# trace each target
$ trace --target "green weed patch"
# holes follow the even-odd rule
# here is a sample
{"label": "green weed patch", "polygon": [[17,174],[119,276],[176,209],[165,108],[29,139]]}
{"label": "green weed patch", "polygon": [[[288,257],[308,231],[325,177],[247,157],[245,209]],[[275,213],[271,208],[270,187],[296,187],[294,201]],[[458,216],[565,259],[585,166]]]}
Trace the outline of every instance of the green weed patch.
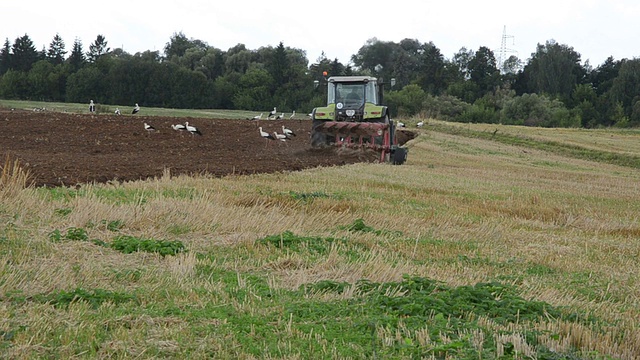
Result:
{"label": "green weed patch", "polygon": [[123,253],[128,254],[141,251],[159,254],[163,256],[170,255],[174,255],[187,251],[183,243],[179,241],[174,241],[150,239],[142,239],[137,237],[125,235],[121,235],[113,239],[112,243],[109,246],[114,249]]}
{"label": "green weed patch", "polygon": [[286,231],[276,235],[271,235],[256,241],[258,244],[270,246],[281,249],[286,249],[297,252],[305,250],[315,253],[322,254],[328,253],[333,243],[334,244],[345,244],[347,240],[329,237],[325,238],[321,237],[303,236],[296,235],[290,231]]}
{"label": "green weed patch", "polygon": [[355,220],[352,224],[344,226],[339,226],[339,229],[353,232],[374,233],[372,234],[381,235],[402,236],[402,232],[398,231],[382,230],[374,228],[365,224],[363,219],[361,218]]}

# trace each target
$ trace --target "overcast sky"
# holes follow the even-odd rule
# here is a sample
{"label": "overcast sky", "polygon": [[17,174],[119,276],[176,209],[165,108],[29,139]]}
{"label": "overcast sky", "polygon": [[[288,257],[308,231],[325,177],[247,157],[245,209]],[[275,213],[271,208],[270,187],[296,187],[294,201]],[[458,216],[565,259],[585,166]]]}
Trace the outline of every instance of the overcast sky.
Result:
{"label": "overcast sky", "polygon": [[535,51],[537,45],[552,40],[570,46],[595,68],[611,56],[616,60],[640,57],[640,2],[632,0],[545,0],[523,2],[498,0],[472,1],[415,0],[375,1],[354,0],[296,1],[278,1],[233,0],[225,2],[204,0],[102,1],[3,0],[0,6],[0,35],[2,42],[8,37],[11,46],[17,38],[27,33],[38,50],[48,47],[56,33],[62,36],[69,54],[76,38],[81,39],[85,52],[99,34],[104,36],[110,48],[121,48],[132,54],[148,50],[163,52],[164,47],[174,33],[181,32],[189,38],[198,39],[224,51],[240,43],[252,50],[267,46],[276,47],[281,41],[285,46],[305,50],[310,63],[314,63],[323,51],[329,59],[336,59],[345,64],[371,38],[399,43],[404,38],[415,39],[422,43],[433,42],[448,60],[463,47],[476,51],[481,45],[492,49],[498,59],[506,26],[508,55],[516,55],[525,62]]}

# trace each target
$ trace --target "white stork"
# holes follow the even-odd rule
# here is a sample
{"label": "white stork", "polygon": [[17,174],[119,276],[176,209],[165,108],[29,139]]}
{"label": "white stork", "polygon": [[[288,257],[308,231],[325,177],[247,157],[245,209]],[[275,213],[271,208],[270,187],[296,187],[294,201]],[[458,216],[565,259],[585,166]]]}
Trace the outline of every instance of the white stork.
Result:
{"label": "white stork", "polygon": [[289,120],[294,119],[295,115],[295,109],[290,116],[289,119],[291,119]]}
{"label": "white stork", "polygon": [[265,148],[269,140],[275,140],[275,137],[267,132],[263,131],[262,127],[259,127],[259,132],[262,138],[263,138],[266,140],[265,143]]}
{"label": "white stork", "polygon": [[416,126],[419,127],[423,127],[424,125],[424,121],[421,121],[417,123]]}
{"label": "white stork", "polygon": [[287,136],[284,134],[280,134],[276,132],[273,133],[275,139],[285,142],[287,140]]}
{"label": "white stork", "polygon": [[193,135],[202,135],[202,134],[195,126],[189,125],[189,122],[185,122],[185,125],[184,125],[187,131]]}
{"label": "white stork", "polygon": [[171,125],[172,129],[178,131],[184,131],[186,130],[186,126],[182,124],[174,124],[176,125]]}
{"label": "white stork", "polygon": [[155,127],[154,127],[150,125],[145,122],[144,125],[145,130],[149,133],[154,132],[156,131]]}
{"label": "white stork", "polygon": [[288,138],[291,138],[292,136],[296,136],[295,132],[292,130],[288,128],[286,128],[283,124],[282,129],[282,131],[284,135]]}
{"label": "white stork", "polygon": [[264,113],[260,113],[260,114],[253,117],[252,120],[260,120],[262,118],[263,114]]}
{"label": "white stork", "polygon": [[132,112],[132,114],[135,114],[139,112],[140,111],[140,107],[139,107],[138,103],[136,103],[134,108]]}
{"label": "white stork", "polygon": [[269,114],[267,118],[267,119],[271,119],[270,118],[275,116],[277,112],[276,107],[274,107],[272,111]]}

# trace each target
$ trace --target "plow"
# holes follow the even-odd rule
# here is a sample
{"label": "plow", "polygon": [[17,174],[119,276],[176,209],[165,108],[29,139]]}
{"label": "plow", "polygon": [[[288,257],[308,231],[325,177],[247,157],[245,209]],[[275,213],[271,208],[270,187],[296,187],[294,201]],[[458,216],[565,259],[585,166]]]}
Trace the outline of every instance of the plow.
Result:
{"label": "plow", "polygon": [[315,108],[311,113],[313,122],[311,134],[311,145],[314,147],[333,146],[357,149],[371,149],[379,153],[379,162],[400,165],[406,161],[408,150],[398,145],[396,137],[396,129],[394,121],[390,119],[387,106],[381,105],[382,99],[382,87],[375,78],[367,76],[330,77],[327,82],[327,106]]}
{"label": "plow", "polygon": [[322,123],[317,130],[334,138],[328,142],[340,147],[344,147],[356,149],[372,149],[380,154],[379,162],[387,162],[400,163],[405,161],[399,157],[393,160],[392,155],[400,155],[398,151],[392,151],[393,147],[391,141],[392,137],[391,132],[392,128],[390,124],[378,123],[350,122],[342,122],[328,121]]}

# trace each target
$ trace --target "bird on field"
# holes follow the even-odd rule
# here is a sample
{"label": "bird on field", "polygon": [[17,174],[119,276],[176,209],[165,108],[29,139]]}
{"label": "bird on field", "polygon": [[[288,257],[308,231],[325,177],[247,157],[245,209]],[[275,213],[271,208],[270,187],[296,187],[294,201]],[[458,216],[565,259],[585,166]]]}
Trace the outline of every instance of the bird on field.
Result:
{"label": "bird on field", "polygon": [[267,132],[263,131],[262,127],[259,127],[259,132],[261,136],[261,137],[265,139],[265,148],[268,143],[269,140],[275,140],[275,137]]}
{"label": "bird on field", "polygon": [[195,126],[189,125],[189,122],[185,122],[185,125],[184,125],[187,131],[193,135],[202,135],[202,134]]}
{"label": "bird on field", "polygon": [[292,130],[288,128],[286,128],[283,124],[282,129],[282,131],[285,136],[289,138],[293,137],[291,136],[296,136],[295,132]]}
{"label": "bird on field", "polygon": [[422,121],[419,122],[415,125],[418,127],[422,127],[424,126],[424,122]]}
{"label": "bird on field", "polygon": [[121,112],[119,108],[116,108],[114,112],[115,115],[121,115]]}
{"label": "bird on field", "polygon": [[286,135],[284,134],[280,134],[276,132],[273,133],[275,139],[285,142],[288,139]]}
{"label": "bird on field", "polygon": [[132,112],[132,114],[135,114],[139,112],[140,111],[140,107],[139,107],[138,103],[136,103],[134,108]]}
{"label": "bird on field", "polygon": [[295,115],[295,109],[290,116],[289,119],[294,119]]}
{"label": "bird on field", "polygon": [[252,120],[260,120],[262,118],[263,114],[264,113],[260,113],[260,114],[253,117]]}
{"label": "bird on field", "polygon": [[282,120],[284,117],[284,113],[281,113],[281,115],[277,115],[275,119],[278,120]]}
{"label": "bird on field", "polygon": [[187,130],[185,125],[181,124],[173,124],[175,125],[171,125],[172,129],[178,131],[183,131]]}
{"label": "bird on field", "polygon": [[402,122],[398,121],[397,123],[397,127],[399,127],[404,128],[405,126],[406,125]]}
{"label": "bird on field", "polygon": [[267,118],[267,119],[271,119],[270,118],[275,116],[277,112],[276,107],[274,107],[272,111],[269,114]]}
{"label": "bird on field", "polygon": [[145,130],[149,133],[154,132],[157,130],[152,126],[148,124],[145,121],[144,126]]}

